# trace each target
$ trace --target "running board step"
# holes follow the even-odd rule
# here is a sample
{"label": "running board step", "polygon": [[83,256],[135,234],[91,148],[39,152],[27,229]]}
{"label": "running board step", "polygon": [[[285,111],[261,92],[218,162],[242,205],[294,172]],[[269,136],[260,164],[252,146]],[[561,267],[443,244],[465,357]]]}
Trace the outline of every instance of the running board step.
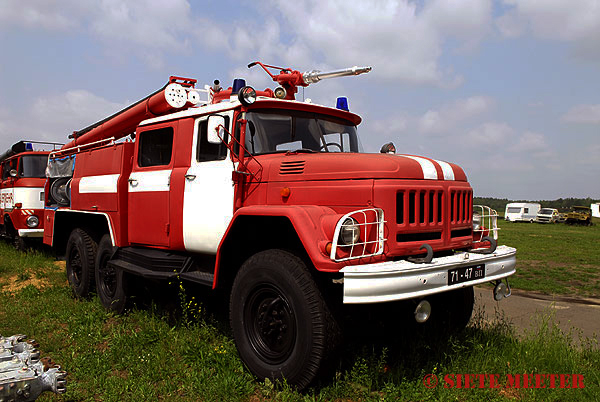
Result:
{"label": "running board step", "polygon": [[157,280],[174,279],[178,276],[184,280],[190,281],[209,286],[213,286],[215,260],[215,256],[210,255],[197,255],[191,256],[184,254],[174,253],[170,251],[137,247],[128,247],[119,249],[108,263],[112,267],[144,278]]}

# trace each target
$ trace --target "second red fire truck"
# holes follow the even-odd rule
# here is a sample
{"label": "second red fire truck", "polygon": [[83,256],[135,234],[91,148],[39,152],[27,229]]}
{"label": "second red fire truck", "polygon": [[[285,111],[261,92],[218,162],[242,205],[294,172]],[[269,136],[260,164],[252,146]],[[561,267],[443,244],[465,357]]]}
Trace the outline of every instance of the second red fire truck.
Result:
{"label": "second red fire truck", "polygon": [[[333,352],[339,339],[339,305],[407,302],[418,322],[437,319],[456,327],[467,325],[473,308],[473,285],[493,281],[497,300],[511,294],[505,279],[515,272],[515,249],[497,245],[492,235],[474,239],[472,191],[464,171],[457,165],[427,157],[395,154],[389,145],[378,154],[362,153],[357,128],[362,118],[348,110],[347,99],[339,98],[335,108],[294,100],[297,89],[325,78],[369,72],[370,68],[354,68],[327,73],[303,72],[256,63],[280,86],[259,92],[237,79],[229,89],[221,89],[217,82],[209,90],[209,101],[203,102],[193,79],[172,77],[164,88],[116,114],[72,135],[72,141],[49,156],[44,241],[66,257],[68,280],[75,294],[82,297],[95,290],[104,307],[121,313],[128,304],[129,286],[140,277],[155,280],[178,278],[230,291],[230,321],[239,354],[251,372],[260,378],[282,379],[301,388],[310,383]],[[482,226],[486,214],[479,214],[475,230],[490,235],[495,228]]]}
{"label": "second red fire truck", "polygon": [[[46,181],[45,171],[50,150],[63,145],[61,144],[32,141],[19,141],[0,156],[0,168],[1,172],[0,189],[0,214],[2,218],[0,222],[0,234],[14,243],[18,248],[23,249],[36,240],[41,243],[43,232],[44,200],[44,185]],[[34,150],[34,144],[38,147],[51,148],[48,150]]]}

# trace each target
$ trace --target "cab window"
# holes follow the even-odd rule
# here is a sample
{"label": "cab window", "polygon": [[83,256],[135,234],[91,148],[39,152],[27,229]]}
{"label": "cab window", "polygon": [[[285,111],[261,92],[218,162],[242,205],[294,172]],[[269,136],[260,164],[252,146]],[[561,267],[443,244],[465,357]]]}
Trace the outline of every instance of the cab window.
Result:
{"label": "cab window", "polygon": [[[198,134],[197,149],[196,153],[198,162],[218,160],[222,160],[226,158],[227,154],[227,147],[224,143],[216,144],[208,143],[207,134],[208,120],[203,120],[198,123]],[[225,116],[225,127],[229,127],[229,118]],[[228,142],[228,135],[225,134],[224,142]]]}
{"label": "cab window", "polygon": [[138,163],[139,167],[164,166],[169,165],[172,157],[173,143],[173,127],[166,127],[160,129],[145,131],[139,134],[139,140]]}

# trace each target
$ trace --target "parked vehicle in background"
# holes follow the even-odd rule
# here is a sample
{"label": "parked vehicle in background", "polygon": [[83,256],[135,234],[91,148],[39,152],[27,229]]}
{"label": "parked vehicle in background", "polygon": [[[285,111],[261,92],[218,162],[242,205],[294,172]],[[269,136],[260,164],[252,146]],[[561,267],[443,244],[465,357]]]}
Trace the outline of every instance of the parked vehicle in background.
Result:
{"label": "parked vehicle in background", "polygon": [[557,209],[547,208],[541,208],[536,217],[536,222],[541,223],[554,223],[558,222],[559,218],[559,213]]}
{"label": "parked vehicle in background", "polygon": [[590,207],[582,206],[574,206],[571,211],[567,213],[566,224],[575,224],[591,226],[592,224],[592,211]]}
{"label": "parked vehicle in background", "polygon": [[505,216],[505,220],[515,222],[519,221],[526,222],[534,222],[542,206],[538,203],[510,203],[506,205]]}
{"label": "parked vehicle in background", "polygon": [[1,171],[0,192],[0,213],[2,217],[0,221],[0,235],[14,242],[18,248],[24,249],[32,239],[37,239],[41,242],[44,231],[43,227],[44,207],[44,186],[46,181],[45,170],[47,163],[49,151],[35,150],[32,144],[36,144],[53,148],[59,144],[31,141],[19,141],[0,156]]}
{"label": "parked vehicle in background", "polygon": [[558,223],[562,223],[566,222],[567,217],[567,213],[559,212],[558,218],[557,221]]}
{"label": "parked vehicle in background", "polygon": [[600,218],[600,203],[594,203],[590,206],[591,208],[593,218],[594,217]]}

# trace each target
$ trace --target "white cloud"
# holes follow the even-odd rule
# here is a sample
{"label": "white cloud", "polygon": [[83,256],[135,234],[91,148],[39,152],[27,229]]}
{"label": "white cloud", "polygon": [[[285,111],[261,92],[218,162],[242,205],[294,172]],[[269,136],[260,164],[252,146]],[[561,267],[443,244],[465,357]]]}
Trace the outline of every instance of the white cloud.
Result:
{"label": "white cloud", "polygon": [[27,126],[30,132],[42,139],[56,141],[67,141],[67,136],[74,131],[88,126],[124,108],[125,104],[112,102],[84,90],[70,90],[62,94],[39,98],[34,101],[31,108],[20,118],[27,119]]}
{"label": "white cloud", "polygon": [[27,1],[17,0],[4,0],[0,2],[0,30],[15,27],[23,27],[31,29],[42,29],[54,31],[62,31],[70,29],[78,25],[78,19],[73,17],[79,15],[83,8],[80,1],[72,0],[31,0]]}
{"label": "white cloud", "polygon": [[581,123],[600,124],[600,104],[594,105],[589,105],[583,104],[572,107],[562,118],[563,121],[568,122]]}
{"label": "white cloud", "polygon": [[491,11],[491,2],[478,0],[457,2],[435,1],[426,3],[420,11],[415,3],[404,0],[366,1],[349,4],[342,0],[323,2],[316,0],[300,0],[295,2],[275,1],[275,7],[279,9],[294,40],[291,46],[302,46],[311,50],[312,54],[319,54],[325,63],[336,68],[348,66],[376,64],[373,75],[385,79],[392,78],[412,83],[434,83],[439,85],[451,82],[453,86],[460,82],[460,78],[441,69],[439,61],[446,38],[457,38],[465,42],[478,42],[486,33]]}
{"label": "white cloud", "polygon": [[517,141],[513,146],[508,149],[515,152],[529,153],[533,153],[541,155],[543,153],[545,154],[548,150],[548,145],[545,138],[543,134],[533,132],[529,131],[524,131]]}
{"label": "white cloud", "polygon": [[510,143],[512,138],[515,134],[515,130],[506,123],[488,122],[481,125],[469,131],[466,136],[467,141],[472,145],[481,146],[495,146]]}
{"label": "white cloud", "polygon": [[576,53],[584,59],[600,59],[600,5],[597,0],[564,1],[560,0],[503,0],[507,5],[512,6],[505,14],[497,19],[496,23],[501,33],[508,37],[515,37],[520,35],[528,29],[538,38],[574,42]]}
{"label": "white cloud", "polygon": [[423,133],[439,133],[451,131],[459,123],[489,111],[494,102],[492,98],[483,96],[475,96],[464,99],[460,99],[451,103],[444,105],[438,110],[430,110],[418,119],[418,128]]}

